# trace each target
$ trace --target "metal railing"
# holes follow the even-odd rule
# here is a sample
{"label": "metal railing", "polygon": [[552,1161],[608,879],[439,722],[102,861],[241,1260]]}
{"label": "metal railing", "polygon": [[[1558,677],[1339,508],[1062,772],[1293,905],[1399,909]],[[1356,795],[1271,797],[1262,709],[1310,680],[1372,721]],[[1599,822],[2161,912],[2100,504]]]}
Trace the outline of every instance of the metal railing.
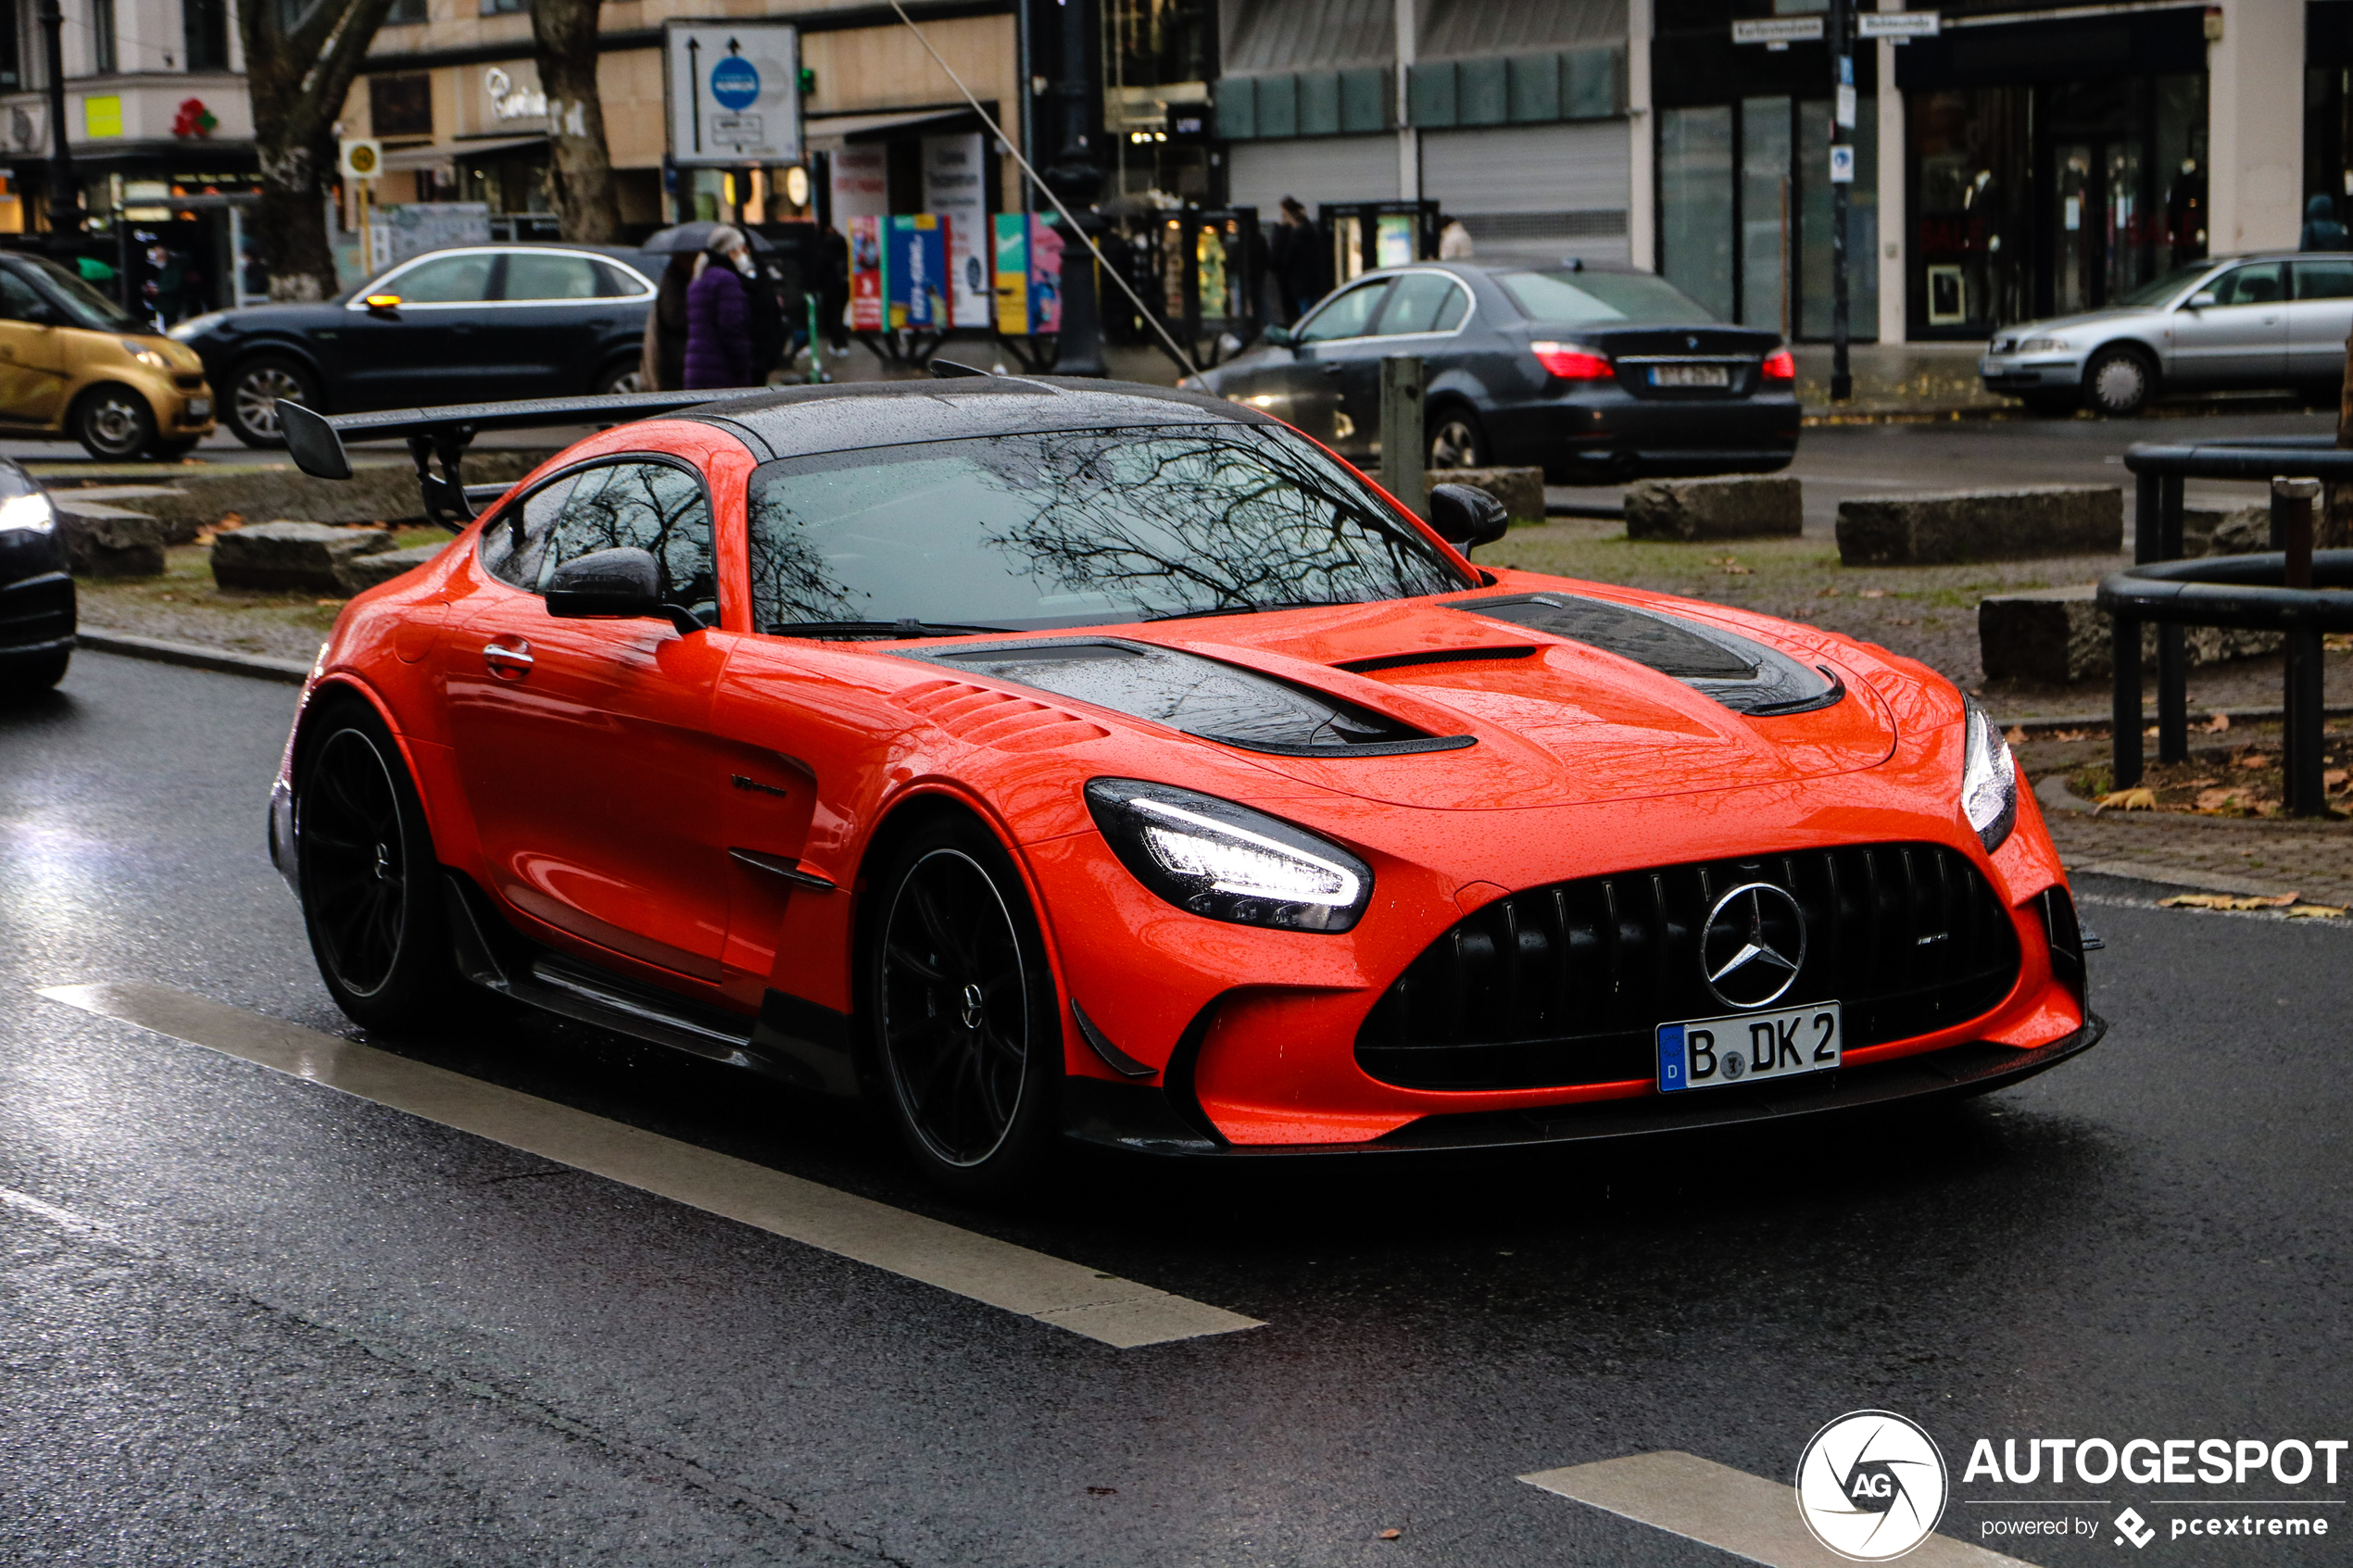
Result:
{"label": "metal railing", "polygon": [[[2353,453],[2324,437],[2253,438],[2212,444],[2135,443],[2123,460],[2136,477],[2133,567],[2110,575],[2099,586],[2097,603],[2113,617],[2112,787],[2129,788],[2145,773],[2142,624],[2157,622],[2158,759],[2175,763],[2188,759],[2185,625],[2271,629],[2286,637],[2283,734],[2285,807],[2294,815],[2317,815],[2325,809],[2322,777],[2322,633],[2353,628],[2353,549],[2313,550],[2313,503],[2322,482],[2353,483]],[[2271,483],[2271,552],[2221,558],[2183,559],[2183,482],[2190,478],[2266,480]]]}

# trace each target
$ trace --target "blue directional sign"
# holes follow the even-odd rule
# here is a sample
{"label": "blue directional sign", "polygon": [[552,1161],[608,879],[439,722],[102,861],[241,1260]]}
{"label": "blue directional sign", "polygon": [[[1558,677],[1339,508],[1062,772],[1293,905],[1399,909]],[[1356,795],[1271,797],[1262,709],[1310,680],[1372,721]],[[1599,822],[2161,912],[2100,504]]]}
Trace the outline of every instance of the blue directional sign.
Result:
{"label": "blue directional sign", "polygon": [[749,107],[757,100],[760,93],[760,75],[750,61],[739,56],[730,55],[720,59],[711,70],[710,82],[711,94],[720,105],[731,110],[741,110]]}

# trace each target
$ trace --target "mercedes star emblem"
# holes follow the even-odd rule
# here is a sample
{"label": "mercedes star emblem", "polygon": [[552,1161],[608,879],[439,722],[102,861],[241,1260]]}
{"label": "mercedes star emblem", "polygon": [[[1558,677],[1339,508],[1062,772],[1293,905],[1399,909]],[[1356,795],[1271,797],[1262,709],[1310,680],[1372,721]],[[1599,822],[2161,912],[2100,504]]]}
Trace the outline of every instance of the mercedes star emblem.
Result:
{"label": "mercedes star emblem", "polygon": [[1763,1007],[1781,997],[1793,984],[1805,960],[1806,935],[1803,911],[1791,893],[1767,883],[1752,883],[1735,887],[1718,898],[1709,912],[1701,938],[1701,972],[1709,991],[1726,1006],[1743,1010]]}

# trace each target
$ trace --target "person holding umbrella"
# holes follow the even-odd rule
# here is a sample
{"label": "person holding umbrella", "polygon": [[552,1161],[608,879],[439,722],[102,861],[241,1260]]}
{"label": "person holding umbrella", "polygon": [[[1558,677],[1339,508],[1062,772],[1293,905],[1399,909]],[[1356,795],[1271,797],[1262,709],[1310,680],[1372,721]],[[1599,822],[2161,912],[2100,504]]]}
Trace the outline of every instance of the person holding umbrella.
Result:
{"label": "person holding umbrella", "polygon": [[686,293],[686,343],[684,362],[684,386],[687,390],[745,386],[752,383],[751,310],[739,268],[749,265],[749,250],[740,231],[722,224],[711,232]]}
{"label": "person holding umbrella", "polygon": [[[674,225],[651,235],[641,247],[649,263],[641,270],[661,274],[655,307],[648,312],[640,372],[641,389],[673,391],[709,386],[754,384],[749,327],[738,336],[735,352],[746,360],[742,379],[721,382],[688,381],[686,368],[690,332],[688,297],[695,282],[707,273],[711,257],[736,251],[738,259],[718,270],[750,276],[756,253],[774,251],[767,238],[706,220]],[[749,290],[739,285],[746,307],[750,306]],[[653,260],[667,257],[667,266]]]}

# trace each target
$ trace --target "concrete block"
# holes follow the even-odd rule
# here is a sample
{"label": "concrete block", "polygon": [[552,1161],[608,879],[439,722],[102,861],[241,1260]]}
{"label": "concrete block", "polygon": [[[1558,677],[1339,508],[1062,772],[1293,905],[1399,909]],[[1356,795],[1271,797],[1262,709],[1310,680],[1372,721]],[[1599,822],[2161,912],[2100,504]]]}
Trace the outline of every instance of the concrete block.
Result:
{"label": "concrete block", "polygon": [[1433,469],[1427,471],[1427,483],[1429,487],[1449,483],[1469,485],[1491,495],[1504,506],[1507,515],[1515,521],[1541,521],[1546,516],[1541,469],[1535,467],[1516,468],[1497,467],[1490,468]]}
{"label": "concrete block", "polygon": [[392,546],[389,533],[377,530],[335,527],[313,521],[277,521],[241,527],[215,535],[211,563],[216,583],[222,588],[308,592],[322,595],[348,594],[342,570],[355,558],[385,552]]}
{"label": "concrete block", "polygon": [[150,576],[163,572],[168,531],[163,524],[141,513],[56,495],[57,525],[64,543],[70,571],[76,574],[97,577]]}
{"label": "concrete block", "polygon": [[[405,458],[396,463],[368,462],[364,452],[355,454],[355,473],[350,481],[326,481],[302,474],[288,462],[208,465],[171,473],[170,485],[134,495],[118,493],[120,505],[158,518],[170,525],[170,544],[192,543],[200,528],[212,526],[232,514],[248,519],[300,518],[326,523],[422,522],[424,517],[420,486],[412,465]],[[467,455],[461,473],[467,484],[513,483],[554,454],[544,448],[484,448]]]}
{"label": "concrete block", "polygon": [[442,543],[432,543],[409,548],[360,555],[347,558],[339,565],[337,572],[346,593],[356,594],[390,581],[432,561],[447,546]]}
{"label": "concrete block", "polygon": [[[1979,606],[1982,666],[1987,678],[2008,678],[2057,685],[2112,676],[2112,620],[2096,607],[2094,583],[1987,596]],[[2185,627],[2184,645],[2189,664],[2203,665],[2276,653],[2283,644],[2279,633],[2230,628]],[[2144,668],[2153,671],[2157,650],[2157,626],[2142,627]]]}
{"label": "concrete block", "polygon": [[1849,498],[1839,503],[1836,531],[1842,563],[1850,566],[1943,564],[2054,556],[2115,554],[2123,548],[2123,492],[2120,487],[2051,486],[2012,490],[1992,490]]}
{"label": "concrete block", "polygon": [[2270,508],[2266,506],[2246,508],[2222,515],[2198,548],[2189,543],[2185,512],[2184,555],[2222,556],[2267,552],[2271,550]]}
{"label": "concrete block", "polygon": [[1802,485],[1797,478],[1746,476],[1693,480],[1652,480],[1634,484],[1626,492],[1624,507],[1629,539],[1695,542],[1798,535],[1802,529]]}

